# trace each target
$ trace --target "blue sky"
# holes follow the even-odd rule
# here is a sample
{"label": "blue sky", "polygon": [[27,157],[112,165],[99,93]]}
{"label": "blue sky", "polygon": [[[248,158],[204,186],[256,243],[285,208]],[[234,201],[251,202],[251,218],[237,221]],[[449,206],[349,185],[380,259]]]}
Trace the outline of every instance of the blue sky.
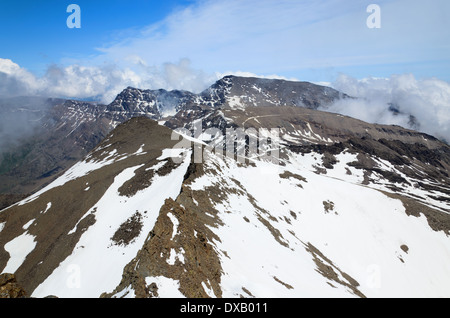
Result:
{"label": "blue sky", "polygon": [[[243,74],[294,79],[317,82],[334,82],[342,73],[358,79],[370,77],[388,77],[398,74],[413,74],[417,79],[436,78],[450,82],[450,0],[322,0],[169,0],[161,1],[127,0],[1,0],[0,5],[0,72],[8,70],[9,77],[35,91],[44,90],[43,86],[52,84],[54,94],[86,96],[103,94],[102,90],[109,90],[108,99],[123,86],[129,85],[144,88],[174,88],[200,90],[222,74]],[[81,7],[81,29],[68,29],[66,7],[73,2]],[[370,14],[365,10],[371,2],[381,7],[381,29],[368,29],[366,22]],[[67,85],[85,85],[77,89],[67,89]]]}
{"label": "blue sky", "polygon": [[[123,37],[126,33],[160,21],[173,11],[188,5],[193,1],[167,0],[163,1],[127,0],[22,0],[1,0],[0,5],[0,38],[2,45],[0,49],[0,57],[8,58],[34,72],[43,73],[49,64],[58,63],[67,58],[84,58],[97,54],[96,48],[113,42],[119,36]],[[65,11],[71,3],[80,5],[82,25],[81,29],[69,29],[65,23],[70,14]]]}

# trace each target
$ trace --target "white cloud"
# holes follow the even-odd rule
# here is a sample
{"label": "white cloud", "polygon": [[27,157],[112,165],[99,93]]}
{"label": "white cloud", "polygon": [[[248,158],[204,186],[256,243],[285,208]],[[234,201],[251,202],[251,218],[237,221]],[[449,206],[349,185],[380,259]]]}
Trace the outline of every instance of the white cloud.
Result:
{"label": "white cloud", "polygon": [[150,67],[146,65],[137,56],[129,67],[120,68],[115,65],[107,64],[100,66],[84,66],[75,64],[63,67],[55,65],[50,66],[44,76],[37,77],[10,60],[0,58],[0,96],[16,96],[33,95],[70,98],[96,98],[105,103],[110,103],[122,90],[128,86],[145,89],[181,89],[198,92],[206,88],[218,79],[215,74],[208,74],[192,68],[188,59],[183,59],[177,63],[165,63],[159,67]]}
{"label": "white cloud", "polygon": [[177,61],[188,56],[194,67],[210,73],[243,70],[259,74],[291,74],[314,69],[385,65],[403,63],[418,63],[449,59],[450,47],[442,40],[450,37],[450,21],[441,13],[450,11],[450,3],[446,0],[432,0],[425,2],[418,0],[380,0],[376,2],[381,6],[382,28],[375,30],[369,29],[366,24],[367,15],[366,8],[370,2],[333,0],[320,1],[306,0],[302,1],[282,0],[204,0],[181,10],[175,11],[164,20],[143,28],[133,36],[101,48],[97,61],[113,61],[121,64],[137,55],[148,65],[161,65],[168,61]]}
{"label": "white cloud", "polygon": [[33,94],[38,90],[39,83],[35,79],[34,75],[22,68],[18,65],[12,61],[8,59],[0,59],[0,95],[6,96],[11,95],[17,95],[22,93],[20,92],[29,92]]}
{"label": "white cloud", "polygon": [[[365,78],[359,80],[342,74],[331,86],[351,96],[359,98],[355,100],[340,100],[326,110],[360,119],[371,123],[394,124],[410,128],[410,114],[418,120],[419,127],[412,127],[429,134],[450,141],[450,83],[435,78],[423,79],[416,79],[412,74],[394,75],[389,78]],[[389,108],[389,103],[393,103],[399,112],[396,116]]]}
{"label": "white cloud", "polygon": [[[44,76],[38,78],[9,59],[0,59],[0,95],[5,96],[34,95],[73,98],[96,98],[105,103],[110,103],[118,93],[128,86],[146,89],[182,89],[198,93],[225,75],[274,78],[292,80],[296,79],[275,75],[261,75],[242,71],[208,74],[200,70],[194,69],[188,59],[183,59],[177,63],[165,63],[159,67],[147,66],[136,57],[133,70],[131,67],[122,69],[116,66],[104,65],[100,67],[73,65],[62,67],[54,65],[49,68]],[[342,100],[329,107],[328,111],[339,113],[373,123],[394,124],[406,127],[416,128],[439,138],[450,140],[450,83],[435,78],[417,79],[411,74],[393,75],[388,78],[369,78],[358,79],[342,74],[330,85],[336,89],[359,99],[355,100]],[[410,114],[417,119],[419,126],[410,127]],[[396,115],[389,109],[389,103],[393,103],[400,113]]]}

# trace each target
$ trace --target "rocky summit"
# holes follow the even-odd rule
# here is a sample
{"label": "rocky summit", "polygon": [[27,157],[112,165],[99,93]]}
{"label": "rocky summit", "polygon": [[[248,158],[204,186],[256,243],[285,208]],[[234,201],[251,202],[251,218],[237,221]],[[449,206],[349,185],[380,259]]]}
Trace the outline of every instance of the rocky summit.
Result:
{"label": "rocky summit", "polygon": [[[308,83],[248,78],[225,77],[200,94],[178,91],[126,89],[109,105],[70,101],[48,107],[55,120],[45,125],[55,138],[41,139],[41,153],[60,147],[68,151],[63,158],[72,158],[64,163],[60,156],[54,159],[62,169],[48,175],[30,195],[11,199],[0,213],[0,273],[14,274],[15,281],[30,297],[125,298],[274,298],[327,297],[373,298],[380,297],[450,297],[450,147],[432,136],[402,127],[372,124],[341,115],[318,110],[338,99],[350,97],[328,88]],[[15,169],[25,169],[30,159],[25,155]],[[70,152],[70,142],[78,154]],[[39,153],[37,145],[29,153]]]}

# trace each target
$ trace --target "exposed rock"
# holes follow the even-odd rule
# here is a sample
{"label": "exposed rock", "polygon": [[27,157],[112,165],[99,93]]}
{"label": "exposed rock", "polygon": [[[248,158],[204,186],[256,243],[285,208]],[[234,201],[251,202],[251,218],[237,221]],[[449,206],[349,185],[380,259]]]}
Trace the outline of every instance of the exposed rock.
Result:
{"label": "exposed rock", "polygon": [[14,274],[5,273],[0,275],[0,298],[27,298],[27,294],[25,290],[16,282],[16,278]]}
{"label": "exposed rock", "polygon": [[116,245],[123,245],[125,246],[129,244],[140,234],[142,227],[142,217],[141,213],[137,211],[136,213],[120,226],[111,239]]}

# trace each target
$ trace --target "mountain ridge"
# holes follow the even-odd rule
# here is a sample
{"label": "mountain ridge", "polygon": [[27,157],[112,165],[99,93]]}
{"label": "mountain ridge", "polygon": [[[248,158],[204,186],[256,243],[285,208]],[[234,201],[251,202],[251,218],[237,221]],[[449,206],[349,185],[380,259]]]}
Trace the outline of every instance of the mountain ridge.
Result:
{"label": "mountain ridge", "polygon": [[[19,101],[23,100],[30,105],[29,109],[23,108],[25,119],[19,120],[17,116],[11,116],[9,122],[14,122],[22,130],[26,129],[31,130],[24,140],[16,142],[14,146],[7,149],[3,148],[0,154],[0,193],[19,195],[33,193],[52,180],[84,156],[114,128],[119,124],[135,116],[146,116],[153,119],[160,120],[168,119],[181,111],[200,109],[203,113],[218,108],[235,106],[236,102],[233,96],[229,97],[228,89],[239,88],[239,94],[252,95],[241,90],[244,85],[247,89],[259,94],[262,89],[251,88],[260,79],[229,76],[219,80],[210,87],[199,94],[179,90],[167,91],[162,89],[156,90],[144,90],[128,87],[118,94],[114,101],[107,105],[95,102],[32,97],[15,98]],[[269,88],[271,83],[287,83],[291,86],[301,86],[317,87],[313,84],[309,84],[266,79],[260,81]],[[274,89],[273,96],[267,99],[274,105],[280,104],[280,98]],[[6,102],[2,112],[8,115],[11,111]],[[256,99],[248,99],[248,105],[255,105]],[[318,99],[308,93],[309,98],[317,103]],[[270,97],[270,92],[263,94]],[[4,136],[4,140],[12,139]],[[327,96],[324,101],[330,101]],[[334,93],[335,98],[340,94]],[[173,128],[173,121],[169,126]]]}
{"label": "mountain ridge", "polygon": [[[44,189],[0,213],[0,269],[14,272],[18,282],[33,297],[173,297],[423,297],[448,295],[449,263],[450,211],[446,202],[429,198],[439,191],[445,191],[440,178],[424,171],[417,175],[402,172],[402,162],[394,164],[371,153],[330,143],[311,122],[310,137],[316,136],[318,150],[310,143],[298,146],[302,151],[292,151],[292,147],[284,147],[283,132],[270,145],[280,144],[278,165],[273,163],[266,157],[239,159],[239,139],[233,146],[236,151],[223,156],[201,139],[182,135],[146,117],[138,117],[121,124],[81,161]],[[433,191],[413,187],[418,181],[433,187]],[[258,131],[270,117],[259,117]],[[393,179],[383,173],[397,174],[406,180]],[[411,169],[420,163],[409,156]],[[243,110],[230,110],[223,115],[228,116]],[[195,161],[197,151],[201,152],[201,161]],[[318,114],[322,112],[294,108]],[[21,244],[21,253],[13,248]],[[364,173],[370,166],[373,174]],[[294,132],[306,132],[297,127]]]}

